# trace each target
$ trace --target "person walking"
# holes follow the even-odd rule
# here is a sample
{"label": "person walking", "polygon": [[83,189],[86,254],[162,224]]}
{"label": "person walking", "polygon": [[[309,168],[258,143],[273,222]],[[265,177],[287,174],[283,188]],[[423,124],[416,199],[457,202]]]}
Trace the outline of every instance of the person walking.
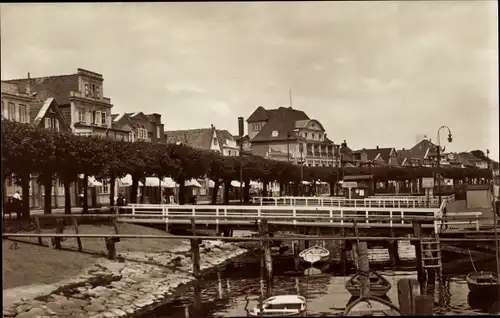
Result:
{"label": "person walking", "polygon": [[123,208],[120,208],[126,205],[125,204],[125,197],[123,193],[121,192],[120,192],[116,201],[117,202],[118,210],[118,214],[124,213],[123,212]]}
{"label": "person walking", "polygon": [[12,208],[11,212],[15,212],[17,216],[17,217],[19,220],[21,216],[22,198],[19,191],[16,191],[12,198],[12,203],[11,208]]}

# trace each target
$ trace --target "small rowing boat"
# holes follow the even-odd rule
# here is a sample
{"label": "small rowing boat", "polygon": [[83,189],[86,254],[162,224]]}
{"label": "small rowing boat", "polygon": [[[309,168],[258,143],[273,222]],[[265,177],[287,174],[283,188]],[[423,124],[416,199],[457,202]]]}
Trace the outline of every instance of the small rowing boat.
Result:
{"label": "small rowing boat", "polygon": [[[381,275],[374,271],[369,271],[370,289],[370,295],[372,296],[381,297],[387,294],[387,293],[392,287],[391,283]],[[352,296],[356,296],[356,297],[360,296],[360,292],[361,284],[360,279],[361,273],[357,273],[348,280],[345,285],[346,288]]]}
{"label": "small rowing boat", "polygon": [[299,254],[299,256],[302,260],[311,264],[313,264],[319,262],[323,262],[329,259],[330,255],[330,251],[322,246],[316,245],[306,249]]}
{"label": "small rowing boat", "polygon": [[254,309],[248,312],[249,317],[267,316],[292,317],[306,317],[306,313],[307,307],[306,299],[302,296],[296,295],[281,295],[277,296],[273,296],[263,301],[261,305],[257,305]]}
{"label": "small rowing boat", "polygon": [[472,272],[467,275],[466,279],[468,287],[470,292],[476,294],[480,293],[484,295],[495,293],[498,293],[499,285],[499,281],[498,277],[495,273],[486,271],[482,271],[478,272]]}

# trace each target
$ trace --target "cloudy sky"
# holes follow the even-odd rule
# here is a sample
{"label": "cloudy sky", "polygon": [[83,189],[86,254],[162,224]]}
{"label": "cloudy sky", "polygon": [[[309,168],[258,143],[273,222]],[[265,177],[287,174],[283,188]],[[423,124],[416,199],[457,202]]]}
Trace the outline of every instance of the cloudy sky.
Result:
{"label": "cloudy sky", "polygon": [[415,142],[416,136],[425,134],[435,141],[438,127],[448,124],[455,138],[446,150],[457,151],[489,148],[498,160],[499,154],[498,57],[497,1],[461,1],[343,2],[201,3],[1,4],[1,79],[25,77],[29,71],[34,77],[74,73],[78,67],[102,73],[104,77],[104,94],[112,99],[114,113],[138,111],[161,113],[167,130],[215,126],[237,132],[237,116],[248,117],[258,105],[270,108],[289,105],[289,89],[292,89],[293,105],[324,124],[329,137],[336,142],[344,140],[353,148],[373,148],[378,145],[410,148]]}

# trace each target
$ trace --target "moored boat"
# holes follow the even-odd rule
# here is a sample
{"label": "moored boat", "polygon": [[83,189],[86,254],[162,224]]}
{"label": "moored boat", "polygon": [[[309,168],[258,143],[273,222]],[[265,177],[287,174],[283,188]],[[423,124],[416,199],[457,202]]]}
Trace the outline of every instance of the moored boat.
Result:
{"label": "moored boat", "polygon": [[[372,296],[381,297],[387,294],[387,293],[392,287],[391,283],[381,275],[374,271],[369,271],[370,289],[370,295]],[[345,285],[346,288],[352,296],[359,297],[360,293],[361,284],[360,279],[361,274],[358,273],[348,279]]]}
{"label": "moored boat", "polygon": [[300,258],[304,261],[313,264],[319,262],[323,262],[328,260],[330,256],[330,251],[322,246],[316,245],[302,251],[299,255]]}
{"label": "moored boat", "polygon": [[498,293],[499,285],[499,280],[497,274],[492,272],[484,271],[480,271],[478,272],[472,272],[467,275],[466,279],[469,290],[471,293],[478,294],[478,293],[485,294]]}
{"label": "moored boat", "polygon": [[248,317],[268,316],[291,317],[305,317],[306,315],[307,305],[306,300],[303,296],[295,295],[281,295],[277,296],[273,296],[263,301],[261,305],[257,305],[255,308],[248,312]]}

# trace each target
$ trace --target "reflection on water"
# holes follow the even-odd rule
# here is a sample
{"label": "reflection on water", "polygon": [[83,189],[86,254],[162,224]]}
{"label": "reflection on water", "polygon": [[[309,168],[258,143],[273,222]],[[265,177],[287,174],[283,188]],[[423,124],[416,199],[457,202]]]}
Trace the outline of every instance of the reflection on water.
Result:
{"label": "reflection on water", "polygon": [[[230,269],[206,279],[198,286],[193,287],[187,292],[170,304],[159,307],[154,311],[141,317],[158,317],[222,317],[247,316],[247,311],[258,305],[266,290],[264,283],[259,274],[259,262],[255,264],[246,264],[241,268]],[[308,304],[308,316],[325,316],[340,315],[349,302],[353,301],[350,294],[345,290],[345,284],[348,278],[329,273],[322,273],[313,275],[289,276],[275,276],[273,283],[273,294],[294,294],[298,293],[306,297]],[[435,302],[435,315],[474,315],[498,313],[498,297],[470,296],[464,275],[461,276],[446,276],[440,281],[426,286],[427,294],[433,295]],[[393,287],[386,295],[397,306],[397,281],[402,278],[416,278],[416,272],[399,270],[382,270],[378,272],[390,281]]]}

